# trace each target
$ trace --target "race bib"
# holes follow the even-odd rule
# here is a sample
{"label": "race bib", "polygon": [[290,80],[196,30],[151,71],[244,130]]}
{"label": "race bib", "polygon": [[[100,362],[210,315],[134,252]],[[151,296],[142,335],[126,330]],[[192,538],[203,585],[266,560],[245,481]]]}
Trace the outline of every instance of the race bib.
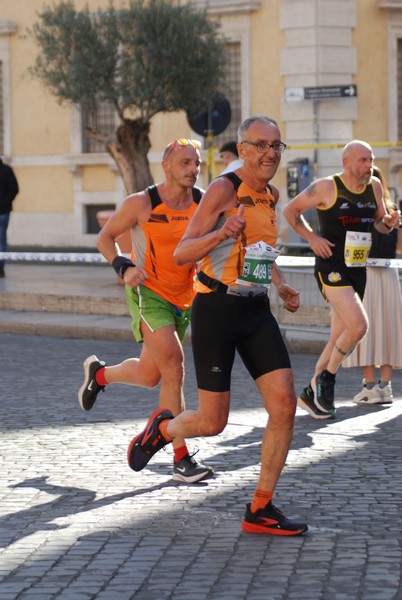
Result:
{"label": "race bib", "polygon": [[367,232],[358,232],[348,231],[346,235],[344,251],[344,256],[345,264],[349,267],[365,267],[367,263],[367,259],[371,244],[371,233]]}
{"label": "race bib", "polygon": [[241,275],[237,278],[236,283],[263,286],[270,286],[272,279],[272,265],[281,252],[261,241],[257,243],[246,247],[242,271]]}

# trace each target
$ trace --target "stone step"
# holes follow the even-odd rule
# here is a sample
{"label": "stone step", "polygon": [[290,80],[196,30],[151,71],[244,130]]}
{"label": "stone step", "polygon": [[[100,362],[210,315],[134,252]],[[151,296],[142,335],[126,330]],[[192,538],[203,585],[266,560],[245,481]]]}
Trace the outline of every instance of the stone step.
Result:
{"label": "stone step", "polygon": [[0,294],[0,310],[25,311],[35,311],[63,313],[75,313],[105,315],[124,316],[129,316],[129,311],[124,296],[118,297],[114,297],[94,295],[89,296],[85,295],[61,294],[57,293],[28,292],[2,291]]}

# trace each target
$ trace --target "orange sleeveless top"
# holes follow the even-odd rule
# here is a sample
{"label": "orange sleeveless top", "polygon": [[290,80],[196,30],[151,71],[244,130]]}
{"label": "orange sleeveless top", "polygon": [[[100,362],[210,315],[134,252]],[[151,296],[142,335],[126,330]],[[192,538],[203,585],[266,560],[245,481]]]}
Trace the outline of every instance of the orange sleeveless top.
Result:
{"label": "orange sleeveless top", "polygon": [[150,194],[153,207],[148,222],[143,225],[132,228],[131,234],[133,249],[132,258],[136,265],[143,267],[146,271],[148,276],[143,285],[180,309],[186,309],[190,307],[195,293],[194,286],[195,264],[188,264],[181,266],[176,265],[173,259],[173,254],[175,249],[182,237],[196,208],[201,195],[199,188],[193,188],[193,201],[187,209],[181,210],[169,208],[159,197],[156,186],[150,186],[147,190]]}
{"label": "orange sleeveless top", "polygon": [[[210,277],[218,280],[227,285],[235,285],[236,280],[242,272],[243,263],[246,246],[262,241],[271,246],[275,246],[277,239],[277,221],[275,209],[276,201],[269,186],[264,193],[257,192],[244,183],[235,173],[229,173],[225,175],[233,182],[237,193],[239,203],[244,205],[244,217],[246,221],[246,227],[241,236],[237,239],[230,238],[222,242],[200,261],[200,270]],[[227,215],[222,215],[216,225],[215,229],[220,229],[229,216],[237,213],[237,206]],[[196,292],[209,293],[212,291],[200,282],[196,280]]]}

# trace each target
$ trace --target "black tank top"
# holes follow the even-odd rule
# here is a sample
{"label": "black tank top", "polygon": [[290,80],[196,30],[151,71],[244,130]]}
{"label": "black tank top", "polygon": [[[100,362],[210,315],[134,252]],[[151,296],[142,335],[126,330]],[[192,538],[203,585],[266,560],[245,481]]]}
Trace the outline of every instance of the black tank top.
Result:
{"label": "black tank top", "polygon": [[363,232],[372,232],[377,206],[376,198],[373,187],[371,183],[367,184],[362,192],[355,193],[348,189],[339,176],[335,175],[333,178],[336,190],[336,197],[334,202],[329,208],[323,209],[317,209],[320,235],[336,245],[331,249],[333,254],[331,258],[327,259],[322,259],[316,256],[316,262],[317,266],[329,265],[327,263],[344,263],[344,250],[346,234],[348,231]]}

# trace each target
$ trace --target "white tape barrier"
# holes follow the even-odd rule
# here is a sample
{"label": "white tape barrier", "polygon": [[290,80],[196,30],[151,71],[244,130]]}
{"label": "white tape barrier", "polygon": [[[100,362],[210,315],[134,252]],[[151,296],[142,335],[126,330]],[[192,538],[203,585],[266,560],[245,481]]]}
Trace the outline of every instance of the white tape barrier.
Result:
{"label": "white tape barrier", "polygon": [[86,264],[97,264],[104,263],[108,264],[105,258],[101,254],[95,253],[67,253],[57,252],[53,253],[43,252],[0,252],[0,260],[13,261],[27,261],[41,263],[51,263]]}
{"label": "white tape barrier", "polygon": [[[27,252],[0,252],[0,260],[13,261],[26,261],[38,263],[44,263],[83,264],[108,264],[106,260],[101,254],[95,253],[67,253]],[[278,266],[289,267],[313,267],[315,262],[315,257],[279,256],[276,261]],[[402,259],[373,259],[367,260],[367,266],[374,267],[385,267],[402,268]]]}
{"label": "white tape barrier", "polygon": [[368,259],[367,264],[367,266],[374,267],[385,267],[402,268],[402,259],[376,259],[372,258],[374,259]]}
{"label": "white tape barrier", "polygon": [[[295,266],[296,267],[310,267],[314,266],[315,262],[315,257],[278,256],[276,262],[278,266],[289,267]],[[402,268],[402,259],[381,259],[369,258],[367,261],[367,266],[372,267],[385,267]]]}

